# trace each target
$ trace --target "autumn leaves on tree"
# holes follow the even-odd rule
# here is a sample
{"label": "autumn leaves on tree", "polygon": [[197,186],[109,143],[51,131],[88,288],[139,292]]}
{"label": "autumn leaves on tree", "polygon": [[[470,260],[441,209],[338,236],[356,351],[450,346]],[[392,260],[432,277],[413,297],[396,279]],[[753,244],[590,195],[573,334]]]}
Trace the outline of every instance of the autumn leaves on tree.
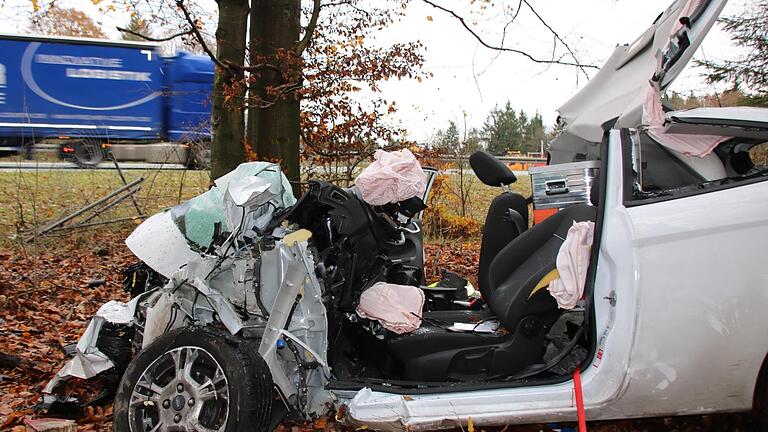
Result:
{"label": "autumn leaves on tree", "polygon": [[[304,11],[299,0],[252,0],[250,5],[244,0],[219,0],[219,25],[216,35],[218,50],[214,59],[217,65],[213,104],[213,150],[212,179],[222,175],[248,157],[281,162],[296,191],[300,180],[300,167],[331,180],[350,182],[357,167],[379,148],[395,149],[412,144],[403,140],[404,131],[389,120],[397,107],[381,95],[380,82],[392,78],[423,78],[421,45],[415,42],[379,47],[368,42],[370,34],[392,23],[403,7],[393,7],[392,2],[359,7],[356,0],[342,1],[324,5],[316,0]],[[354,98],[354,94],[365,90],[370,95],[365,104]]]}

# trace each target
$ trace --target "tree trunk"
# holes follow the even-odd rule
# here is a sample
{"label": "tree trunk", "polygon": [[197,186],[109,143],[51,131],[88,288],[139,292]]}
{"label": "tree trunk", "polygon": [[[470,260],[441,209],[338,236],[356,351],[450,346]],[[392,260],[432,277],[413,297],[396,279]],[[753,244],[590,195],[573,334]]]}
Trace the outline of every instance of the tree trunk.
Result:
{"label": "tree trunk", "polygon": [[[269,106],[249,113],[248,136],[258,156],[263,159],[279,161],[292,185],[296,195],[300,190],[300,171],[299,150],[300,128],[300,107],[298,99],[293,91],[275,101],[274,96],[266,95],[263,88],[269,87],[273,88],[290,83],[286,83],[280,73],[270,70],[265,70],[257,82],[259,94],[263,95]],[[300,0],[253,0],[253,5],[257,10],[251,16],[252,21],[251,44],[263,55],[271,56],[281,49],[293,52],[298,41],[300,32]]]}
{"label": "tree trunk", "polygon": [[[263,0],[251,0],[249,36],[248,50],[249,54],[249,64],[253,64],[258,62],[256,59],[263,54],[262,38],[263,24],[262,19],[266,2]],[[258,139],[260,112],[261,110],[252,106],[246,112],[247,117],[246,126],[246,141],[255,152]],[[254,74],[249,82],[248,91],[248,96],[250,101],[258,100],[264,97],[264,92],[265,80],[260,74]]]}
{"label": "tree trunk", "polygon": [[[241,107],[244,96],[244,86],[231,87],[231,84],[236,83],[244,78],[242,72],[230,70],[216,66],[212,102],[212,129],[211,180],[215,180],[238,166],[244,159],[244,114]],[[223,64],[244,65],[248,13],[249,9],[248,0],[218,0],[219,13],[218,26],[216,31],[217,57]],[[224,96],[231,96],[226,102]]]}

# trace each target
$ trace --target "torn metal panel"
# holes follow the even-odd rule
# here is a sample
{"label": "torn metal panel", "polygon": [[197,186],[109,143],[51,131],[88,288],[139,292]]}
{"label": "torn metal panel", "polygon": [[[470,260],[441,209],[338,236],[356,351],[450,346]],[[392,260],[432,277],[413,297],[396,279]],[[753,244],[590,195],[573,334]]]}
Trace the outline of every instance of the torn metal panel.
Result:
{"label": "torn metal panel", "polygon": [[[348,404],[348,419],[349,423],[355,425],[360,424],[364,424],[372,429],[384,431],[403,431],[408,430],[407,424],[410,418],[409,410],[404,396],[374,392],[367,387],[360,390]],[[362,422],[355,419],[367,419]],[[368,421],[373,418],[373,422]]]}
{"label": "torn metal panel", "polygon": [[[234,231],[238,226],[243,225],[240,236],[253,235],[252,230],[264,228],[276,212],[289,208],[296,202],[289,182],[280,170],[279,165],[265,162],[244,163],[228,174],[216,180],[215,185],[208,191],[167,211],[153,216],[139,226],[126,240],[129,249],[141,260],[167,278],[182,266],[199,255],[200,251],[207,250],[213,242],[216,226]],[[239,223],[247,212],[249,220]],[[227,194],[232,198],[231,205],[227,205]],[[237,210],[238,206],[235,201],[242,203],[242,210]]]}
{"label": "torn metal panel", "polygon": [[267,310],[271,310],[288,267],[288,264],[293,261],[293,256],[289,248],[283,242],[275,242],[274,247],[269,249],[260,250],[261,263],[260,264],[260,281],[261,285],[260,294],[261,300],[264,306]]}
{"label": "torn metal panel", "polygon": [[286,398],[303,411],[310,412],[320,411],[331,396],[323,389],[330,376],[330,369],[327,363],[327,321],[325,308],[322,302],[322,288],[315,274],[315,264],[307,244],[310,233],[305,230],[299,230],[276,242],[274,250],[279,251],[276,255],[285,271],[277,289],[277,278],[262,282],[261,291],[271,300],[270,313],[258,351],[269,365],[275,383]]}
{"label": "torn metal panel", "polygon": [[294,261],[289,265],[275,301],[270,311],[270,316],[263,334],[259,348],[259,352],[269,366],[273,380],[285,396],[289,398],[297,393],[297,385],[289,378],[294,368],[286,370],[283,366],[286,362],[280,359],[283,349],[278,352],[278,339],[281,339],[282,332],[287,326],[293,305],[297,301],[297,297],[303,289],[302,285],[307,274],[304,265]]}
{"label": "torn metal panel", "polygon": [[124,303],[114,300],[103,305],[92,319],[76,345],[75,354],[44,388],[44,393],[51,393],[58,383],[71,377],[86,379],[91,378],[115,366],[106,354],[101,352],[96,346],[101,329],[106,322],[116,324],[129,325],[133,324],[136,308],[141,297],[137,297],[128,303]]}

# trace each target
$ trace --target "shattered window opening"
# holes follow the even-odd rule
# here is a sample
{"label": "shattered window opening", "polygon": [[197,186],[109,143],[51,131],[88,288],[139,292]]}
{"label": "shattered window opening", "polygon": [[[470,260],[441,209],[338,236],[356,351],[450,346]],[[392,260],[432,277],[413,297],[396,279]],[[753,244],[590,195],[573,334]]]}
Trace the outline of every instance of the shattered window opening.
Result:
{"label": "shattered window opening", "polygon": [[[632,199],[639,201],[667,197],[686,196],[709,191],[722,186],[768,178],[768,149],[767,142],[758,139],[734,138],[719,145],[712,153],[712,162],[716,160],[723,164],[723,175],[708,179],[684,161],[685,155],[676,156],[642,130],[630,131],[631,147],[631,161],[634,178],[632,181],[633,191]],[[695,163],[704,160],[697,158],[689,158]]]}

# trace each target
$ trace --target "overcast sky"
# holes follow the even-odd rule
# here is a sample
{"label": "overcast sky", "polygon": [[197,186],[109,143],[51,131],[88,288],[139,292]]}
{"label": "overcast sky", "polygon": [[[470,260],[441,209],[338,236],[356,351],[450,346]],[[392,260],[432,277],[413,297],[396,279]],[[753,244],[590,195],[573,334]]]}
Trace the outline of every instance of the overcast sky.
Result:
{"label": "overcast sky", "polygon": [[[588,81],[572,67],[537,65],[516,54],[495,52],[482,47],[451,17],[419,1],[413,1],[408,8],[405,20],[391,30],[394,34],[417,36],[428,48],[426,55],[426,67],[435,77],[423,82],[392,82],[385,87],[398,103],[400,118],[416,140],[426,140],[435,128],[444,128],[450,119],[462,126],[466,112],[468,127],[481,127],[490,109],[509,100],[515,108],[531,112],[540,112],[547,127],[555,122],[557,108]],[[616,45],[633,42],[671,2],[671,0],[588,0],[568,1],[539,0],[530,2],[578,54],[582,63],[590,63],[600,66],[609,56]],[[506,46],[527,49],[542,57],[547,57],[552,47],[551,36],[524,10],[517,22],[525,24],[508,34]],[[717,26],[705,40],[694,58],[723,58],[731,47],[729,37]],[[702,70],[689,66],[673,85],[672,89],[686,94],[692,90],[698,93],[711,93],[715,89],[701,79]],[[491,22],[478,23],[489,41],[500,41],[503,22],[498,20],[493,26]],[[743,4],[740,0],[731,0],[723,15],[732,15]],[[443,0],[442,5],[468,4],[466,0]]]}
{"label": "overcast sky", "polygon": [[[438,128],[444,128],[450,119],[457,122],[462,130],[466,118],[467,127],[481,127],[489,111],[496,105],[503,105],[508,99],[515,108],[542,115],[546,126],[553,124],[557,108],[587,82],[585,76],[572,67],[537,65],[516,54],[485,49],[452,17],[418,0],[412,0],[406,10],[403,20],[376,36],[382,42],[421,40],[425,47],[425,69],[434,76],[424,81],[394,81],[385,84],[386,98],[397,101],[398,119],[410,132],[410,137],[423,142]],[[539,13],[577,53],[582,63],[602,65],[617,44],[632,43],[673,0],[529,0]],[[545,58],[551,55],[552,36],[525,7],[514,24],[507,32],[505,46],[523,49],[536,56]],[[508,19],[504,14],[503,6],[517,6],[517,1],[496,0],[494,7],[480,14],[469,0],[435,0],[440,4],[453,9],[476,24],[477,31],[489,42],[498,44],[502,36],[501,30]],[[128,14],[116,12],[102,16],[90,0],[58,0],[57,5],[64,7],[74,6],[84,10],[102,24],[110,35],[117,36],[113,26],[126,24]],[[31,0],[0,0],[0,30],[13,33],[26,24],[17,12],[31,9]],[[717,26],[704,42],[694,58],[723,58],[731,49],[729,37]],[[680,92],[710,93],[715,90],[700,78],[701,70],[689,66],[671,88]],[[731,0],[723,15],[731,15],[743,6],[743,0]],[[215,9],[213,0],[202,0]],[[590,76],[594,76],[595,70],[588,70]]]}

